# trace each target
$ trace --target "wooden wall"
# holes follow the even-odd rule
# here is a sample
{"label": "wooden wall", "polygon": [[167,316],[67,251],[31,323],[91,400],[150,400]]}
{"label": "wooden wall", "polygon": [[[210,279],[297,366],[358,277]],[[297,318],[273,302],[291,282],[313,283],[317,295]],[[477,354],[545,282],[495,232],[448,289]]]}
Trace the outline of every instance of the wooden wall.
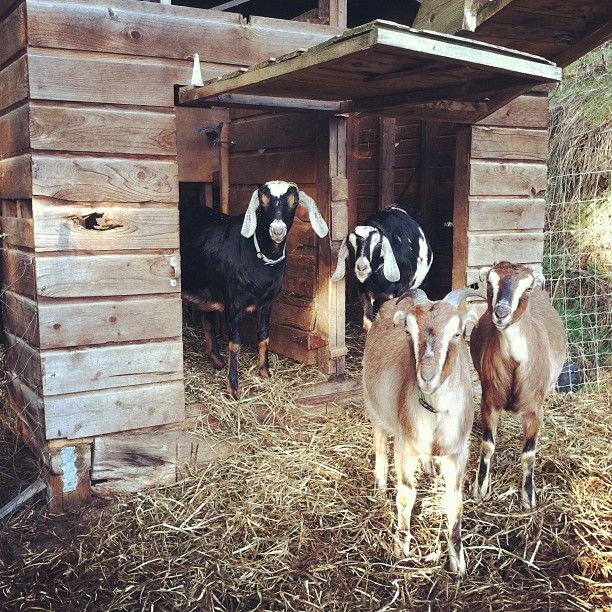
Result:
{"label": "wooden wall", "polygon": [[[30,0],[11,5],[6,0],[0,4],[0,83],[0,198],[3,203],[2,229],[11,237],[4,243],[4,286],[10,286],[6,302],[7,337],[15,336],[15,349],[9,352],[9,366],[21,375],[15,380],[21,394],[44,404],[44,418],[38,413],[33,419],[55,453],[68,443],[78,449],[73,459],[96,475],[96,448],[110,448],[123,431],[183,421],[185,417],[182,360],[179,246],[178,239],[178,180],[210,177],[211,167],[201,174],[184,146],[177,162],[177,116],[174,106],[174,85],[190,81],[193,53],[199,52],[204,79],[327,39],[334,32],[325,26],[258,18],[245,22],[240,15],[127,0],[100,2],[93,0]],[[12,312],[30,312],[37,326],[24,330]],[[106,484],[128,477],[115,456],[116,473],[103,472]],[[202,117],[218,121],[218,111],[202,111]],[[176,461],[176,448],[166,447],[167,461]],[[51,461],[51,473],[61,476],[61,463]],[[313,316],[296,306],[294,317]],[[61,494],[61,484],[52,480],[51,489]],[[189,122],[178,112],[182,128]],[[210,166],[214,161],[203,158],[200,163]],[[150,470],[156,461],[143,460]]]}
{"label": "wooden wall", "polygon": [[548,133],[548,99],[546,91],[533,91],[514,100],[474,126],[462,127],[457,138],[457,174],[455,198],[455,231],[453,284],[457,286],[477,282],[479,267],[506,259],[519,263],[540,265],[543,257],[543,234],[545,207],[544,195],[547,181]]}

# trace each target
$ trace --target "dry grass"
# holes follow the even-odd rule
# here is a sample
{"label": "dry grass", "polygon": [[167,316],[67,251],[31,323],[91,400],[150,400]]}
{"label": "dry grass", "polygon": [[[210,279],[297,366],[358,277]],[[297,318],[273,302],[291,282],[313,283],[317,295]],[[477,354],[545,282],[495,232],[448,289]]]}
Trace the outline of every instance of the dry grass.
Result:
{"label": "dry grass", "polygon": [[[460,582],[446,571],[446,542],[438,495],[442,483],[422,477],[414,516],[415,556],[396,564],[392,557],[393,494],[373,495],[370,427],[359,405],[350,405],[327,418],[304,419],[294,402],[299,384],[317,378],[314,370],[274,356],[275,377],[270,383],[260,383],[250,365],[255,364],[255,354],[247,351],[241,363],[244,387],[253,395],[237,403],[224,399],[222,376],[201,365],[196,335],[186,337],[187,388],[190,399],[204,399],[218,418],[224,435],[242,438],[243,451],[199,470],[175,486],[121,498],[114,503],[60,519],[46,516],[42,502],[28,506],[0,529],[0,597],[4,609],[105,610],[134,609],[229,610],[297,610],[458,609],[475,610],[598,609],[610,604],[612,596],[612,522],[609,395],[555,396],[549,403],[537,466],[540,506],[536,512],[522,512],[517,489],[521,472],[518,464],[519,426],[510,417],[502,421],[498,451],[493,462],[494,477],[491,498],[479,506],[466,497],[464,531],[469,577]],[[478,433],[473,435],[470,478],[475,468]],[[266,424],[256,417],[263,405],[268,416]],[[358,334],[351,341],[358,363]]]}

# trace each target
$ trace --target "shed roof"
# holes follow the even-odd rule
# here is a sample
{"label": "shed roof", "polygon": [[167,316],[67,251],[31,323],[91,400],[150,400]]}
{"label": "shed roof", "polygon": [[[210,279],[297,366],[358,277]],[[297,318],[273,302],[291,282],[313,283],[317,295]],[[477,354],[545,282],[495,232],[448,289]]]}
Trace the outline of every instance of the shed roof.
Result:
{"label": "shed roof", "polygon": [[285,107],[336,112],[373,112],[400,115],[405,113],[433,118],[471,122],[489,114],[499,105],[492,107],[503,93],[514,92],[536,85],[560,80],[561,70],[548,60],[525,53],[451,35],[417,30],[393,22],[376,21],[350,30],[310,49],[302,49],[251,67],[239,70],[206,82],[203,87],[183,86],[179,91],[179,104],[191,106],[226,106],[255,105],[266,107]]}

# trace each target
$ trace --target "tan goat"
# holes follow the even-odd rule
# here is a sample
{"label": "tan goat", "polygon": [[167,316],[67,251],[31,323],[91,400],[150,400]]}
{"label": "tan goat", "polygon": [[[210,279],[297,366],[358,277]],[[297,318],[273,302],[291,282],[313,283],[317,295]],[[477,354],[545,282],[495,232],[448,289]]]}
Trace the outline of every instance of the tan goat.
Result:
{"label": "tan goat", "polygon": [[465,562],[461,539],[462,487],[468,453],[469,437],[473,420],[473,398],[469,367],[469,354],[463,337],[466,317],[459,310],[460,303],[467,297],[478,295],[474,290],[464,289],[451,292],[441,301],[431,302],[421,290],[408,291],[411,297],[396,304],[395,299],[384,304],[367,335],[363,360],[363,384],[365,405],[373,427],[375,455],[375,481],[378,488],[385,489],[387,485],[388,459],[387,440],[389,434],[394,435],[394,458],[396,474],[396,498],[398,520],[395,550],[398,556],[409,554],[411,514],[416,495],[416,473],[419,461],[428,467],[433,459],[438,462],[446,485],[444,505],[448,520],[450,562],[452,571],[465,575]]}
{"label": "tan goat", "polygon": [[479,466],[473,489],[474,498],[484,498],[488,492],[491,459],[495,448],[495,437],[500,414],[504,409],[522,418],[523,438],[521,461],[523,475],[522,484],[522,499],[524,508],[535,507],[536,501],[533,473],[537,438],[543,419],[543,405],[545,397],[555,384],[564,363],[566,351],[566,333],[560,317],[550,303],[548,294],[536,285],[543,282],[542,275],[525,266],[501,261],[490,268],[481,269],[481,280],[486,280],[488,307],[471,334],[470,343],[471,354],[482,385],[481,418],[483,436]]}

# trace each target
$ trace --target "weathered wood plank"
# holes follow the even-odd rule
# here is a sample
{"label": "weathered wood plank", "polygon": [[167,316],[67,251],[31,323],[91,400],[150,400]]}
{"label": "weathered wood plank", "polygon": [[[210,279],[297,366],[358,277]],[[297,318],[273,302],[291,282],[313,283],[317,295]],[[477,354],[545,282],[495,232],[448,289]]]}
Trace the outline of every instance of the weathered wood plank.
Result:
{"label": "weathered wood plank", "polygon": [[6,62],[21,50],[25,48],[27,43],[26,34],[26,17],[25,2],[23,2],[8,14],[0,20],[0,40],[3,44],[0,47],[0,65]]}
{"label": "weathered wood plank", "polygon": [[12,291],[3,291],[2,296],[3,307],[2,310],[2,317],[5,329],[6,329],[15,336],[21,338],[33,347],[39,347],[39,328],[37,308],[35,302]]}
{"label": "weathered wood plank", "polygon": [[542,231],[532,232],[498,233],[492,234],[468,234],[468,253],[467,266],[479,266],[490,265],[495,261],[507,260],[519,263],[530,262],[541,262],[543,255],[543,244],[544,240]]}
{"label": "weathered wood plank", "polygon": [[301,298],[281,293],[278,299],[273,304],[271,317],[277,324],[289,326],[306,331],[310,331],[314,330],[316,318],[315,302],[308,298]]}
{"label": "weathered wood plank", "polygon": [[24,104],[1,116],[0,117],[0,159],[16,156],[28,151],[30,145],[29,134],[29,120],[28,105]]}
{"label": "weathered wood plank", "polygon": [[548,98],[544,96],[535,96],[523,95],[515,99],[485,118],[478,122],[478,125],[499,126],[546,129],[548,127],[549,111],[549,107]]}
{"label": "weathered wood plank", "polygon": [[81,202],[178,202],[178,171],[176,161],[171,161],[78,157],[59,157],[34,154],[32,158],[32,191],[34,195]]}
{"label": "weathered wood plank", "polygon": [[548,156],[548,130],[478,126],[474,126],[472,133],[472,159],[494,159],[540,161],[544,162]]}
{"label": "weathered wood plank", "polygon": [[49,509],[51,513],[61,513],[75,510],[88,503],[91,498],[90,478],[92,454],[92,442],[88,442],[58,447],[50,447],[47,455],[50,465],[49,473],[47,475],[48,485]]}
{"label": "weathered wood plank", "polygon": [[501,199],[479,198],[469,198],[469,230],[508,230],[543,229],[545,216],[545,199]]}
{"label": "weathered wood plank", "polygon": [[303,114],[289,113],[272,115],[260,115],[232,122],[230,126],[230,138],[234,143],[231,150],[233,154],[261,149],[269,150],[277,148],[295,148],[316,144],[316,130],[314,129],[312,117]]}
{"label": "weathered wood plank", "polygon": [[6,386],[10,406],[9,417],[11,417],[10,412],[19,419],[21,432],[29,443],[37,449],[42,449],[46,446],[45,441],[45,436],[43,402],[37,394],[19,379],[11,376],[7,381]]}
{"label": "weathered wood plank", "polygon": [[[189,83],[191,78],[192,62],[175,60],[171,62],[115,57],[109,55],[85,56],[60,51],[50,52],[39,49],[33,49],[28,54],[31,95],[32,99],[119,104],[174,107],[173,85],[177,83]],[[202,72],[205,78],[213,78],[228,70],[222,67],[202,64]]]}
{"label": "weathered wood plank", "polygon": [[213,179],[213,173],[219,170],[219,146],[214,146],[205,133],[196,130],[208,125],[218,125],[222,122],[229,122],[229,111],[222,109],[205,109],[176,107],[176,141],[179,181],[212,183]]}
{"label": "weathered wood plank", "polygon": [[48,439],[85,437],[183,421],[185,417],[184,398],[184,386],[182,381],[171,382],[70,395],[48,397],[45,401],[45,422]]}
{"label": "weathered wood plank", "polygon": [[17,250],[4,248],[2,254],[2,285],[5,290],[9,290],[26,296],[32,299],[36,299],[35,261],[32,254]]}
{"label": "weathered wood plank", "polygon": [[453,219],[452,288],[459,288],[464,286],[466,273],[469,257],[468,226],[469,204],[469,196],[472,186],[470,178],[471,127],[463,126],[458,130],[456,137],[456,153],[453,204]]}
{"label": "weathered wood plank", "polygon": [[476,27],[477,6],[475,2],[469,2],[465,0],[425,0],[422,4],[412,25],[416,29],[432,30],[451,34],[455,34],[465,31],[473,31]]}
{"label": "weathered wood plank", "polygon": [[225,442],[210,440],[182,430],[161,430],[149,429],[95,437],[94,443],[94,460],[92,472],[92,484],[97,495],[107,496],[136,491],[152,487],[176,482],[184,468],[201,464],[226,456],[235,450],[235,445]]}
{"label": "weathered wood plank", "polygon": [[99,108],[89,106],[78,108],[66,106],[31,103],[30,110],[31,145],[33,149],[56,151],[126,154],[138,154],[150,156],[161,155],[175,156],[176,152],[175,122],[172,114],[138,110]]}
{"label": "weathered wood plank", "polygon": [[305,150],[291,149],[281,152],[246,153],[230,156],[229,168],[232,184],[250,184],[258,185],[270,180],[278,179],[284,177],[299,184],[316,183],[316,152],[310,148]]}
{"label": "weathered wood plank", "polygon": [[70,251],[139,250],[153,247],[157,249],[179,249],[178,208],[138,207],[130,207],[110,206],[105,203],[73,205],[34,197],[33,212],[36,231],[34,240],[37,252],[62,251]]}
{"label": "weathered wood plank", "polygon": [[180,285],[177,280],[179,269],[179,256],[177,252],[171,255],[163,254],[141,255],[143,254],[121,255],[38,256],[36,262],[36,278],[39,295],[45,297],[63,297],[126,296],[165,293],[179,293]]}
{"label": "weathered wood plank", "polygon": [[178,295],[171,298],[157,298],[69,303],[43,303],[38,306],[41,349],[47,349],[102,344],[113,342],[131,342],[167,338],[181,338],[181,301]]}
{"label": "weathered wood plank", "polygon": [[23,55],[16,60],[8,65],[0,71],[0,108],[0,112],[9,107],[27,98],[29,94],[28,71],[28,64],[26,55]]}
{"label": "weathered wood plank", "polygon": [[304,47],[308,47],[325,40],[341,30],[312,24],[299,24],[288,20],[251,18],[247,24],[239,14],[174,6],[166,7],[153,3],[95,2],[44,0],[28,0],[28,34],[31,45],[144,56],[181,59],[198,52],[202,61],[239,65],[248,65]]}
{"label": "weathered wood plank", "polygon": [[28,218],[6,217],[0,217],[0,231],[6,235],[3,239],[3,246],[10,248],[17,248],[34,249],[34,243],[33,220]]}
{"label": "weathered wood plank", "polygon": [[547,168],[545,164],[537,164],[486,162],[473,161],[470,166],[470,195],[507,196],[521,196],[535,198],[541,198],[546,188],[547,176]]}
{"label": "weathered wood plank", "polygon": [[41,351],[43,389],[46,396],[114,388],[181,380],[183,372],[182,361],[182,341],[167,341],[142,344],[130,344],[54,351]]}
{"label": "weathered wood plank", "polygon": [[6,343],[5,350],[5,368],[11,377],[15,377],[26,384],[35,392],[42,388],[42,380],[41,359],[40,352],[22,339],[5,330]]}
{"label": "weathered wood plank", "polygon": [[25,154],[19,156],[0,160],[0,198],[5,199],[27,199],[31,197],[32,193],[32,160],[30,154]]}

